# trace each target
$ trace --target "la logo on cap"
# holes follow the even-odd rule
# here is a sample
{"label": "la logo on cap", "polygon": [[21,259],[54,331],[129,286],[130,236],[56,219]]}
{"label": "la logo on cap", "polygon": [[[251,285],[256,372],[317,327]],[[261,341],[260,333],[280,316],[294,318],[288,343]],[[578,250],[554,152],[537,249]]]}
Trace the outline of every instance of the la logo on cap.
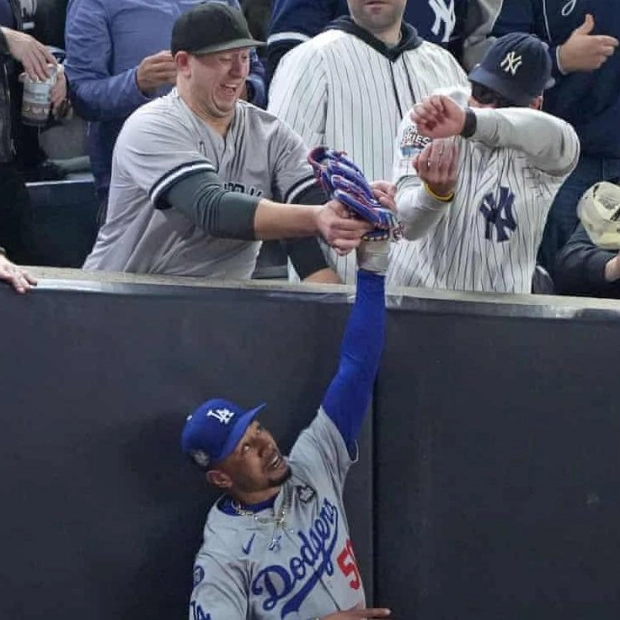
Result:
{"label": "la logo on cap", "polygon": [[500,66],[505,72],[515,76],[517,72],[523,63],[522,56],[517,54],[513,51],[508,53],[500,64]]}
{"label": "la logo on cap", "polygon": [[207,412],[206,417],[214,417],[221,423],[227,425],[231,421],[235,414],[227,408],[220,409],[211,409]]}

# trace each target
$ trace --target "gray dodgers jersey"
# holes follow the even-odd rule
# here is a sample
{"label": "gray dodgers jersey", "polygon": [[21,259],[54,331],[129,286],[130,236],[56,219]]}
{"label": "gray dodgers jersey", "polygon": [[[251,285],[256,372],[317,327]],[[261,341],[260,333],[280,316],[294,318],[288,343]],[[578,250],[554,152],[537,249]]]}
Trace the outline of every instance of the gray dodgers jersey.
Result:
{"label": "gray dodgers jersey", "polygon": [[228,515],[215,504],[210,510],[204,530],[204,542],[196,558],[194,569],[194,584],[189,613],[189,620],[272,620],[277,619],[308,620],[366,603],[362,580],[355,560],[342,498],[344,483],[351,461],[340,432],[321,408],[315,419],[297,440],[288,459],[292,472],[291,478],[284,484],[273,506],[255,514],[261,519],[279,513],[284,504],[291,504],[282,526],[259,522],[251,515]]}
{"label": "gray dodgers jersey", "polygon": [[242,101],[238,102],[228,133],[223,137],[190,111],[175,89],[171,93],[140,108],[127,120],[119,136],[114,153],[107,218],[98,235],[94,248],[84,264],[85,269],[236,279],[248,279],[253,271],[261,242],[216,238],[199,229],[184,213],[157,203],[173,184],[199,170],[215,171],[225,189],[284,202],[294,202],[299,193],[315,182],[311,168],[306,160],[307,150],[300,137],[273,115]]}

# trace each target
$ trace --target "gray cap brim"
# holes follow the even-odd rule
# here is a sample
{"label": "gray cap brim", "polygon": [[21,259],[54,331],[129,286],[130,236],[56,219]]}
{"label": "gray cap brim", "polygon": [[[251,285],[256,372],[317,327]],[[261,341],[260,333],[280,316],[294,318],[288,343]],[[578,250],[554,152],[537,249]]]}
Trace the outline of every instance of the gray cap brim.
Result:
{"label": "gray cap brim", "polygon": [[233,49],[237,49],[257,47],[261,47],[267,45],[267,43],[251,39],[237,39],[228,42],[215,45],[207,46],[191,53],[193,55],[202,55],[219,52],[226,51]]}

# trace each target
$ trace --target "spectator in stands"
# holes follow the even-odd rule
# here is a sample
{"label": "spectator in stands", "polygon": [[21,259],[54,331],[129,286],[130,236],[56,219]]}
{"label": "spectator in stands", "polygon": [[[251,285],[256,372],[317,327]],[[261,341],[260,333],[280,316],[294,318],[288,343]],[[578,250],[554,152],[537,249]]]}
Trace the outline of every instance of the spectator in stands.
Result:
{"label": "spectator in stands", "polygon": [[616,52],[620,35],[620,14],[617,3],[606,0],[592,0],[585,2],[570,0],[504,0],[494,33],[501,35],[510,32],[532,32],[548,44],[556,85],[547,91],[545,98],[545,110],[565,120],[574,126],[581,141],[581,156],[578,166],[559,191],[550,212],[540,252],[540,261],[552,274],[556,252],[569,240],[577,224],[576,206],[583,193],[596,181],[620,178],[620,57]]}
{"label": "spectator in stands", "polygon": [[[405,118],[399,131],[395,161],[396,200],[406,239],[415,240],[394,256],[398,259],[388,275],[388,282],[409,286],[472,291],[526,293],[531,291],[536,257],[548,210],[562,182],[575,167],[579,154],[579,143],[574,129],[566,122],[540,111],[543,91],[550,79],[551,67],[546,45],[536,37],[522,33],[512,33],[496,40],[470,75],[471,90],[456,89],[448,94],[437,94],[414,106],[410,118]],[[454,164],[454,144],[445,139],[456,140],[461,152],[458,169]]]}
{"label": "spectator in stands", "polygon": [[0,247],[0,280],[4,281],[12,285],[17,292],[21,293],[25,293],[31,289],[38,282],[22,268],[12,263],[7,257],[4,248]]}
{"label": "spectator in stands", "polygon": [[[413,104],[440,87],[468,84],[466,76],[450,52],[420,38],[413,27],[402,21],[407,0],[385,0],[382,4],[370,5],[362,0],[348,0],[351,17],[341,17],[330,24],[326,31],[298,46],[283,58],[270,88],[269,110],[292,127],[309,146],[324,145],[346,152],[362,170],[368,179],[387,179],[391,177],[394,141],[400,121]],[[354,283],[356,268],[354,255],[340,256],[323,244],[328,263],[345,283]]]}
{"label": "spectator in stands", "polygon": [[596,184],[585,193],[578,206],[578,212],[581,222],[569,240],[557,255],[554,273],[556,292],[563,294],[601,297],[620,298],[620,228],[617,223],[620,212],[620,186],[606,182]]}
{"label": "spectator in stands", "polygon": [[[124,123],[114,152],[108,217],[84,266],[88,269],[239,279],[251,278],[260,244],[257,240],[322,235],[342,252],[358,247],[362,235],[370,229],[362,221],[349,218],[340,203],[333,201],[323,205],[325,198],[306,159],[307,149],[299,137],[284,123],[272,115],[239,99],[249,71],[249,48],[256,46],[241,12],[223,4],[214,2],[196,6],[177,20],[172,31],[171,51],[177,71],[177,88],[169,94],[141,107]],[[307,276],[331,275],[319,250],[298,265]],[[275,203],[277,199],[296,205]]]}
{"label": "spectator in stands", "polygon": [[29,198],[17,160],[16,146],[20,148],[21,142],[18,138],[23,127],[20,116],[22,88],[18,78],[22,70],[32,79],[46,79],[57,70],[57,79],[51,93],[52,110],[56,112],[65,104],[66,83],[63,71],[57,69],[56,59],[45,46],[23,30],[24,26],[20,4],[9,0],[0,0],[0,242],[17,262],[29,262],[32,249],[28,247],[29,228],[31,216]]}
{"label": "spectator in stands", "polygon": [[[89,122],[88,147],[97,191],[101,204],[99,223],[104,221],[109,188],[113,148],[120,130],[126,118],[141,105],[168,92],[175,83],[176,67],[168,47],[173,23],[179,15],[202,0],[95,0],[70,0],[66,26],[66,68],[70,86],[70,93],[76,112]],[[252,52],[251,71],[246,80],[243,97],[260,107],[265,104],[264,70],[256,55]],[[239,8],[238,0],[225,0],[228,5]]]}
{"label": "spectator in stands", "polygon": [[[263,41],[267,39],[268,30],[271,14],[271,0],[240,0],[243,11],[247,21],[251,34],[257,39]],[[263,62],[265,59],[265,47],[257,48],[257,52]]]}
{"label": "spectator in stands", "polygon": [[[477,50],[491,30],[502,0],[409,0],[405,6],[404,20],[416,28],[420,37],[428,41],[448,46],[467,67],[473,66],[482,54]],[[349,15],[349,8],[346,0],[273,0],[269,30],[267,71],[270,81],[282,57],[297,45],[319,34],[332,20]]]}

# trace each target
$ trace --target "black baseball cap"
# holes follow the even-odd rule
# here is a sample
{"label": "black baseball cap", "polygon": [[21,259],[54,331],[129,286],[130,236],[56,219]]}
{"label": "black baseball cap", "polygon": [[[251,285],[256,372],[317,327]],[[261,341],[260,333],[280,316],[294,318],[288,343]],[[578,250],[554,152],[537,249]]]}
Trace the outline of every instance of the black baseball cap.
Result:
{"label": "black baseball cap", "polygon": [[253,39],[242,12],[219,2],[208,2],[195,6],[177,19],[173,26],[171,42],[171,51],[174,56],[179,51],[184,51],[194,55],[201,55],[233,49],[262,46],[266,43]]}
{"label": "black baseball cap", "polygon": [[552,65],[547,44],[534,35],[523,33],[511,33],[495,40],[478,65],[469,74],[469,81],[485,86],[499,94],[516,106],[527,106],[534,99],[542,95],[545,89],[553,85],[551,74]]}

